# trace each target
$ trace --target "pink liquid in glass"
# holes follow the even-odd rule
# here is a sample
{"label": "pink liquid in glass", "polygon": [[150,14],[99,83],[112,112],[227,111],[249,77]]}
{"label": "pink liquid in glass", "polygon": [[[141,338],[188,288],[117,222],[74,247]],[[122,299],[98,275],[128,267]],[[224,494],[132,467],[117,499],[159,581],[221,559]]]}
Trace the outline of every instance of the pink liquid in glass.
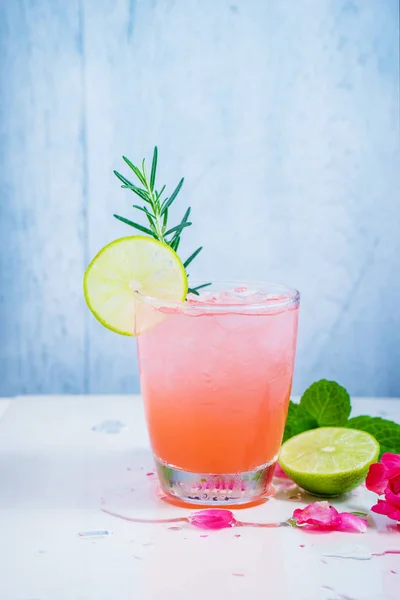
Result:
{"label": "pink liquid in glass", "polygon": [[[250,291],[244,285],[227,292],[205,292],[197,299],[173,307],[147,306],[159,323],[137,338],[142,392],[151,444],[157,463],[172,471],[198,474],[198,480],[190,482],[192,497],[210,500],[211,488],[218,490],[212,496],[221,501],[220,488],[227,499],[235,497],[234,489],[246,501],[246,474],[250,474],[255,482],[259,479],[264,493],[270,482],[282,439],[291,388],[295,354],[299,301],[297,292],[270,286]],[[250,496],[261,493],[258,486]],[[166,470],[164,480],[172,474]]]}

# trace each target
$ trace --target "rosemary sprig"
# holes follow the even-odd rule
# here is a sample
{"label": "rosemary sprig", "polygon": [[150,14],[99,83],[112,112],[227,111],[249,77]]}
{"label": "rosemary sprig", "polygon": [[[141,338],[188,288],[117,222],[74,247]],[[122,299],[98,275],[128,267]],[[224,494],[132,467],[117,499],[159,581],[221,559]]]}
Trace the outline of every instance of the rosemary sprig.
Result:
{"label": "rosemary sprig", "polygon": [[[140,186],[134,184],[114,169],[114,174],[122,183],[121,187],[129,190],[136,194],[144,203],[142,207],[136,204],[131,206],[145,214],[147,221],[147,227],[141,224],[114,213],[115,218],[157,240],[168,245],[177,253],[180,242],[181,232],[193,224],[188,220],[191,210],[191,206],[187,209],[180,223],[172,227],[168,227],[168,211],[181,189],[185,179],[182,178],[175,189],[169,197],[161,198],[165,190],[165,184],[159,192],[155,188],[156,175],[158,156],[158,150],[155,146],[153,154],[150,176],[148,179],[145,167],[145,160],[143,159],[141,168],[133,164],[127,157],[123,156],[124,160],[139,181]],[[202,245],[190,255],[183,263],[185,270],[202,249]],[[199,296],[199,290],[212,284],[206,283],[193,288],[189,287],[188,292]]]}

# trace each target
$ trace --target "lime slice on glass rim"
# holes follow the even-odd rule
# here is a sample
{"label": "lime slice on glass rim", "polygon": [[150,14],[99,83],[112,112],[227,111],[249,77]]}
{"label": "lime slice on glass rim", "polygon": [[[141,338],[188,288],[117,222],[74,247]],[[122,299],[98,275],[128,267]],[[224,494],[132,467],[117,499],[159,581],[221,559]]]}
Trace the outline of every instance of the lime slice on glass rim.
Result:
{"label": "lime slice on glass rim", "polygon": [[162,300],[178,302],[186,299],[188,287],[187,276],[182,263],[178,256],[169,246],[150,237],[140,236],[131,236],[117,239],[101,249],[89,265],[84,276],[84,295],[89,308],[97,319],[107,328],[122,335],[138,335],[155,324],[157,317],[151,317],[150,313],[155,313],[151,309],[135,321],[135,308],[139,303],[134,301],[135,291],[144,296],[151,296]]}
{"label": "lime slice on glass rim", "polygon": [[363,431],[338,427],[322,427],[304,432],[287,440],[282,446],[279,456],[279,463],[285,473],[303,489],[314,495],[323,497],[336,496],[352,490],[363,482],[368,472],[370,464],[378,459],[380,449],[379,444],[373,436]]}

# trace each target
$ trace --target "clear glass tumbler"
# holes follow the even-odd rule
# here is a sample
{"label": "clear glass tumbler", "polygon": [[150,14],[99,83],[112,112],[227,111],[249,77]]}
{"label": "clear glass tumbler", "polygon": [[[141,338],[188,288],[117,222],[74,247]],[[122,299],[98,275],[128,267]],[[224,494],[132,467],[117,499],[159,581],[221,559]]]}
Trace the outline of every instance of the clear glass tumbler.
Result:
{"label": "clear glass tumbler", "polygon": [[154,298],[137,296],[136,302],[136,323],[141,332],[137,339],[141,387],[151,445],[162,489],[167,495],[188,503],[210,505],[237,505],[255,501],[267,493],[281,444],[291,389],[297,335],[299,292],[276,284],[224,282],[205,289],[201,295],[183,303],[164,302]]}

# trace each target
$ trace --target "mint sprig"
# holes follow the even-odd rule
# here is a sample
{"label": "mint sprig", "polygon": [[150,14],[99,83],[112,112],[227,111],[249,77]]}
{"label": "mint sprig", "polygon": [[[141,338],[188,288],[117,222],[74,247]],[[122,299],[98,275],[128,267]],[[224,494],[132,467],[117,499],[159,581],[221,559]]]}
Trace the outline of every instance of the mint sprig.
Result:
{"label": "mint sprig", "polygon": [[392,421],[380,418],[363,415],[364,416],[353,417],[347,422],[346,427],[363,430],[373,435],[380,445],[381,455],[386,452],[400,453],[400,425]]}
{"label": "mint sprig", "polygon": [[299,404],[290,401],[283,442],[302,432],[324,426],[348,427],[368,432],[375,437],[380,445],[380,455],[386,452],[400,453],[400,425],[392,421],[378,417],[364,416],[349,418],[351,411],[351,402],[350,397],[346,389],[335,382],[323,379],[314,383],[304,392]]}
{"label": "mint sprig", "polygon": [[335,382],[323,379],[312,384],[303,394],[300,405],[303,412],[307,413],[316,420],[319,427],[328,426],[344,426],[348,420],[351,410],[351,404],[350,397],[346,389]]}
{"label": "mint sprig", "polygon": [[286,423],[283,440],[283,442],[292,437],[310,429],[313,429],[318,427],[317,421],[302,409],[300,405],[290,401]]}

